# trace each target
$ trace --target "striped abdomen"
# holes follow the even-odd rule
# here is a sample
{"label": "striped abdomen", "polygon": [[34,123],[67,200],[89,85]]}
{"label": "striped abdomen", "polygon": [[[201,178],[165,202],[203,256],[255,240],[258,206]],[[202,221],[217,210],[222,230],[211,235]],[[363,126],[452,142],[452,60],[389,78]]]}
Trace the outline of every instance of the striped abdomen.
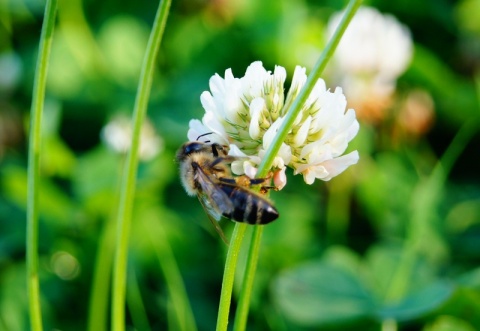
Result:
{"label": "striped abdomen", "polygon": [[224,216],[238,222],[243,222],[251,224],[266,224],[271,222],[278,218],[279,214],[275,207],[266,199],[242,187],[220,183],[219,185],[224,192],[228,195],[234,206],[233,210],[230,212],[224,212],[223,215]]}

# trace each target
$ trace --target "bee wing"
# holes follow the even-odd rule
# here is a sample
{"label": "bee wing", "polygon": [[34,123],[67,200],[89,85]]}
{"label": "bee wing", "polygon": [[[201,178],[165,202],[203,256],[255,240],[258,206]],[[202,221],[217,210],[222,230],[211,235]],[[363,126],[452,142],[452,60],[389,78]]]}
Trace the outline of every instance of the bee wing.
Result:
{"label": "bee wing", "polygon": [[216,221],[219,221],[222,215],[221,211],[219,210],[217,206],[214,206],[210,200],[210,199],[207,194],[203,193],[199,193],[197,196],[207,214],[211,217]]}
{"label": "bee wing", "polygon": [[205,210],[208,217],[211,222],[215,228],[215,229],[224,242],[228,245],[229,245],[229,243],[222,230],[218,222],[218,221],[221,217],[221,212],[220,214],[218,210],[214,209],[208,198],[205,194],[198,194],[199,202],[200,200],[201,204]]}
{"label": "bee wing", "polygon": [[200,167],[196,170],[197,177],[197,181],[201,187],[199,198],[206,210],[218,221],[223,213],[228,213],[233,212],[234,206],[231,200],[227,194],[223,191],[221,187],[212,181],[203,171]]}
{"label": "bee wing", "polygon": [[200,185],[201,189],[198,194],[198,197],[210,220],[221,237],[224,242],[228,244],[228,242],[223,233],[217,221],[219,221],[223,213],[232,213],[234,206],[231,200],[225,192],[206,175],[200,167],[198,167],[196,172],[197,176],[197,181]]}

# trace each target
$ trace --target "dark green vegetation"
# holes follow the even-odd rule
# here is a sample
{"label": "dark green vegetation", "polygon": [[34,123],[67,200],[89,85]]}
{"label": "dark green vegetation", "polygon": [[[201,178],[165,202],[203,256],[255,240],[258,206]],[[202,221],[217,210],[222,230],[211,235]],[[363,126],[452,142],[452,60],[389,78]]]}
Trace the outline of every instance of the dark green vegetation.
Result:
{"label": "dark green vegetation", "polygon": [[[361,120],[361,129],[351,148],[360,152],[360,162],[329,183],[317,182],[310,187],[289,171],[287,187],[270,195],[282,216],[265,227],[250,314],[248,330],[375,330],[396,327],[400,330],[480,330],[480,138],[478,131],[480,88],[480,1],[466,0],[457,2],[404,0],[395,2],[373,1],[367,3],[394,15],[410,28],[415,44],[413,61],[397,83],[397,98],[385,120],[374,125]],[[165,146],[155,159],[140,164],[130,246],[127,303],[127,324],[139,330],[188,329],[188,319],[181,314],[191,308],[198,330],[211,330],[215,324],[226,248],[195,198],[188,198],[180,184],[173,153],[185,141],[189,120],[204,115],[198,96],[207,89],[210,76],[231,67],[236,76],[242,76],[249,63],[260,59],[270,71],[276,63],[287,68],[289,82],[295,65],[312,66],[325,42],[324,32],[329,16],[341,7],[337,1],[174,1],[158,59],[148,115]],[[50,59],[44,120],[41,174],[39,261],[44,329],[78,330],[107,328],[118,184],[125,157],[108,149],[101,139],[101,129],[119,112],[131,116],[141,63],[157,3],[146,1],[69,1],[59,1],[58,19]],[[28,330],[25,270],[25,240],[28,120],[33,78],[44,3],[24,0],[13,0],[0,5],[0,330]],[[432,96],[435,112],[433,125],[419,136],[398,128],[397,120],[402,101],[411,91],[420,89]],[[221,225],[228,236],[234,225],[226,220]],[[326,74],[327,86],[334,87]]]}

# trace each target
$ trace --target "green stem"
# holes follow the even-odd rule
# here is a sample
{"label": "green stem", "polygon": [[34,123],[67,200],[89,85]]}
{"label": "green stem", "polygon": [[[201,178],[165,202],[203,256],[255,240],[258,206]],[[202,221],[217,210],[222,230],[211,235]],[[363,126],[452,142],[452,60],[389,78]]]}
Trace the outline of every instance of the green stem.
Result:
{"label": "green stem", "polygon": [[351,0],[348,5],[340,22],[332,37],[324,49],[307,79],[305,84],[294,101],[287,110],[285,118],[270,146],[267,150],[262,162],[259,166],[257,176],[260,177],[265,177],[270,169],[274,159],[280,149],[281,145],[285,140],[297,116],[300,112],[308,97],[312,91],[315,85],[333,54],[344,33],[355,13],[364,0]]}
{"label": "green stem", "polygon": [[243,281],[240,297],[235,317],[234,326],[233,330],[236,331],[245,330],[247,322],[250,301],[257,264],[259,255],[260,245],[262,235],[264,227],[262,226],[255,226],[252,235],[252,242],[250,246],[245,273],[245,277]]}
{"label": "green stem", "polygon": [[116,249],[114,262],[112,300],[112,329],[116,331],[121,331],[125,329],[125,302],[126,280],[128,253],[128,245],[136,180],[136,174],[138,166],[138,155],[140,135],[141,128],[144,121],[153,78],[155,60],[158,53],[170,6],[172,0],[163,0],[159,4],[151,34],[149,39],[141,73],[134,110],[134,121],[131,148],[127,160],[127,165],[122,180],[120,192],[120,201],[118,213],[117,234]]}
{"label": "green stem", "polygon": [[[286,111],[286,116],[276,135],[268,149],[258,169],[257,176],[261,178],[267,175],[280,148],[287,135],[311,92],[333,54],[351,20],[361,4],[363,0],[351,0],[345,10],[344,15],[332,37],[326,46],[301,90],[298,96]],[[253,256],[249,255],[247,262],[243,287],[240,295],[238,316],[235,321],[234,329],[238,331],[245,329],[247,320],[251,294],[256,267],[258,261],[258,254],[263,230],[258,230],[253,232],[253,237],[251,243],[250,254],[256,254],[257,256]],[[225,269],[235,269],[236,265],[228,266],[228,260]],[[224,328],[219,330],[226,330],[226,323]],[[228,300],[230,303],[231,291]],[[235,238],[231,241],[235,244]],[[232,246],[229,247],[229,254]],[[222,296],[224,295],[222,286]],[[235,228],[240,226],[236,224]],[[228,311],[226,314],[228,319]],[[219,326],[217,323],[217,331]]]}
{"label": "green stem", "polygon": [[381,331],[396,331],[398,330],[398,326],[397,322],[393,319],[388,319],[381,322]]}
{"label": "green stem", "polygon": [[115,235],[115,219],[111,217],[106,220],[100,237],[95,264],[91,290],[91,295],[89,303],[89,309],[87,327],[87,331],[103,331],[107,330],[108,302],[108,297],[110,285],[112,260]]}
{"label": "green stem", "polygon": [[39,225],[38,216],[38,205],[40,170],[41,126],[46,85],[48,61],[52,44],[57,4],[57,0],[47,0],[39,45],[39,52],[36,67],[31,112],[30,137],[28,155],[27,221],[26,252],[27,276],[27,283],[29,306],[30,321],[31,329],[35,331],[42,330],[42,322],[38,268],[38,229]]}
{"label": "green stem", "polygon": [[245,223],[236,223],[232,235],[230,244],[228,250],[226,259],[221,291],[218,316],[217,319],[217,324],[216,331],[227,331],[229,313],[235,272],[241,245],[247,226]]}

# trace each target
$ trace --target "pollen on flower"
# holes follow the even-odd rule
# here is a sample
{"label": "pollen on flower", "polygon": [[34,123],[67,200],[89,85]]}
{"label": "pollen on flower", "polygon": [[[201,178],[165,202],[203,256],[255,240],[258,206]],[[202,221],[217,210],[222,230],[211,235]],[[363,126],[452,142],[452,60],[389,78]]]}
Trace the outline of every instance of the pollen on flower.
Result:
{"label": "pollen on flower", "polygon": [[[227,69],[223,78],[217,74],[210,79],[210,90],[202,93],[201,102],[205,112],[202,120],[190,120],[188,136],[189,140],[196,140],[201,134],[210,133],[208,140],[229,147],[229,154],[237,159],[231,163],[232,172],[238,175],[246,175],[252,178],[256,175],[257,169],[278,131],[285,117],[288,107],[296,97],[307,80],[305,67],[296,66],[289,92],[285,96],[284,85],[286,78],[286,70],[280,66],[275,66],[273,73],[265,69],[259,60],[248,67],[244,76],[238,79],[233,76],[231,69]],[[315,179],[329,180],[357,162],[359,158],[357,151],[344,155],[349,143],[355,136],[360,128],[353,109],[346,110],[346,99],[339,87],[333,93],[326,88],[325,82],[319,79],[301,110],[275,158],[271,169],[275,186],[280,189],[286,185],[287,179],[285,172],[287,166],[293,168],[295,174],[302,174],[307,184],[312,184]]]}

